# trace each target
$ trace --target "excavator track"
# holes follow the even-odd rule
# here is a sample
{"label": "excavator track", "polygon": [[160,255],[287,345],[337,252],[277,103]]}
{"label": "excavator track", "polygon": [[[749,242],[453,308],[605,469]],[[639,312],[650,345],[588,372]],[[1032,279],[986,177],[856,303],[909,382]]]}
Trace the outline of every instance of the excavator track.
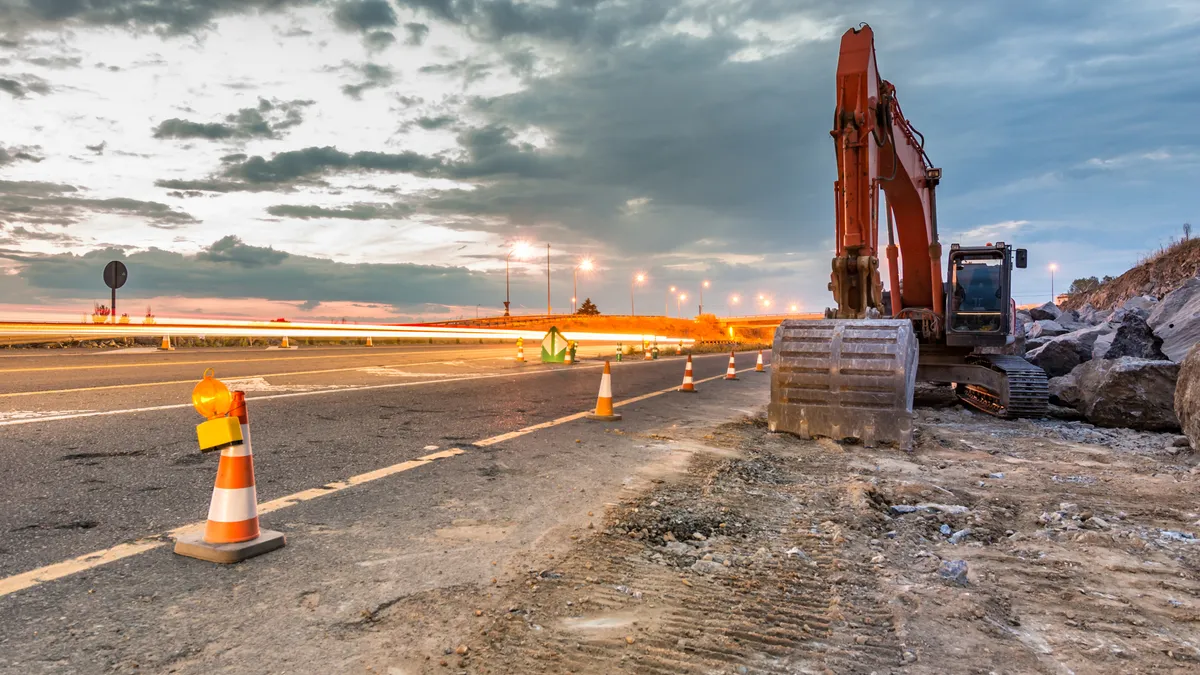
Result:
{"label": "excavator track", "polygon": [[957,397],[968,405],[988,414],[1005,419],[1046,417],[1048,401],[1048,377],[1042,369],[1026,361],[1023,357],[1010,355],[973,355],[966,358],[968,363],[985,367],[1003,374],[1008,390],[1001,392],[994,392],[977,385],[958,384],[956,388]]}

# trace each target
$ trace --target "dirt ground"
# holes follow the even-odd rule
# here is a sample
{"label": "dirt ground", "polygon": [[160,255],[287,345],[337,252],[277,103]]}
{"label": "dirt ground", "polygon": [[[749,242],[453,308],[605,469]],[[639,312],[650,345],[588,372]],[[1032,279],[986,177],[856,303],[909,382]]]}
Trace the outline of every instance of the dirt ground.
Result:
{"label": "dirt ground", "polygon": [[386,652],[406,655],[407,667],[381,666],[386,673],[1103,673],[1200,672],[1200,470],[1196,456],[1173,435],[1099,429],[1074,420],[999,421],[926,396],[918,410],[917,444],[913,454],[768,433],[762,414],[709,430],[663,431],[647,437],[675,451],[627,482],[621,496],[580,529],[548,536],[528,553],[521,569],[498,570],[490,585],[430,591],[362,617]]}

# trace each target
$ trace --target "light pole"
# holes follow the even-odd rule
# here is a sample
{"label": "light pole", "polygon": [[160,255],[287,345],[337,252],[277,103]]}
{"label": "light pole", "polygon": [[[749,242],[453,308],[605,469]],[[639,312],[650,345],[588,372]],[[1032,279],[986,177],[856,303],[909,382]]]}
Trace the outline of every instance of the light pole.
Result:
{"label": "light pole", "polygon": [[710,281],[704,280],[701,285],[699,293],[699,310],[698,314],[703,314],[703,290],[709,287]]}
{"label": "light pole", "polygon": [[577,308],[576,306],[578,294],[577,293],[577,279],[578,271],[582,269],[584,271],[591,271],[594,266],[592,260],[587,257],[581,259],[577,266],[574,268],[573,279],[573,295],[572,299],[573,313],[577,312]]}
{"label": "light pole", "polygon": [[1054,303],[1055,299],[1054,288],[1054,274],[1057,268],[1057,263],[1050,263],[1049,267],[1051,282],[1051,303]]}
{"label": "light pole", "polygon": [[641,273],[637,273],[634,278],[631,284],[631,315],[636,316],[634,297],[634,290],[636,285],[645,282],[645,275]]}
{"label": "light pole", "polygon": [[551,248],[549,243],[547,243],[547,259],[546,263],[547,275],[547,316],[552,314],[551,304],[550,267],[550,250]]}
{"label": "light pole", "polygon": [[682,318],[681,307],[681,303],[687,299],[687,295],[685,293],[681,293],[677,298],[677,313],[679,316],[679,318]]}
{"label": "light pole", "polygon": [[664,298],[664,316],[669,317],[669,299],[671,295],[676,292],[676,286],[670,286]]}
{"label": "light pole", "polygon": [[518,241],[513,243],[506,257],[506,299],[504,303],[504,317],[510,316],[510,261],[515,254],[519,260],[528,249],[528,244],[523,241]]}

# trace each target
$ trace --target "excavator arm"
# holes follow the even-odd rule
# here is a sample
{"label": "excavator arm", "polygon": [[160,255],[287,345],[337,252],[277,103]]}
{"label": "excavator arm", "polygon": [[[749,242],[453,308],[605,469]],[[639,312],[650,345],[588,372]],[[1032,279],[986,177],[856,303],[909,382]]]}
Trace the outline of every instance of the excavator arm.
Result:
{"label": "excavator arm", "polygon": [[[923,138],[903,115],[893,85],[877,74],[873,30],[866,24],[846,32],[842,37],[836,78],[837,100],[832,131],[837,159],[836,202],[836,252],[833,262],[830,288],[839,307],[829,313],[830,318],[853,319],[869,318],[872,308],[883,314],[882,283],[879,272],[879,193],[882,188],[887,203],[889,280],[892,315],[926,319],[926,325],[940,333],[943,292],[940,245],[937,230],[935,190],[941,170],[933,167],[923,148]],[[904,282],[900,284],[901,264]]]}

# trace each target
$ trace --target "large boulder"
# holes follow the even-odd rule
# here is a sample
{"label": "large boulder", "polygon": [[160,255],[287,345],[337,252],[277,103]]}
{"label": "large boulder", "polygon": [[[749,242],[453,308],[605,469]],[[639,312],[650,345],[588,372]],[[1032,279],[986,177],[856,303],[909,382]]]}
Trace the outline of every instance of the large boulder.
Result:
{"label": "large boulder", "polygon": [[1123,303],[1122,308],[1127,310],[1136,312],[1140,314],[1144,313],[1143,318],[1150,315],[1159,303],[1158,299],[1153,296],[1147,295],[1133,296]]}
{"label": "large boulder", "polygon": [[1062,315],[1062,311],[1052,302],[1047,302],[1044,305],[1030,309],[1029,314],[1034,321],[1047,320],[1053,321],[1058,319]]}
{"label": "large boulder", "polygon": [[1077,383],[1079,402],[1076,407],[1094,425],[1109,427],[1123,427],[1151,431],[1173,431],[1179,429],[1179,421],[1175,413],[1175,388],[1180,365],[1168,360],[1149,360],[1124,356],[1116,359],[1094,359],[1082,365],[1072,373]]}
{"label": "large boulder", "polygon": [[1103,314],[1090,304],[1086,304],[1076,312],[1080,322],[1089,325],[1095,325],[1103,322]]}
{"label": "large boulder", "polygon": [[1162,351],[1172,360],[1178,362],[1182,361],[1193,345],[1200,341],[1200,278],[1192,278],[1165,296],[1150,315],[1147,322],[1155,335],[1163,340]]}
{"label": "large boulder", "polygon": [[1027,360],[1043,369],[1050,378],[1065,375],[1081,364],[1093,358],[1093,347],[1100,337],[1114,332],[1115,328],[1111,324],[1105,323],[1097,326],[1086,328],[1052,338],[1044,344],[1026,353]]}
{"label": "large boulder", "polygon": [[1079,390],[1077,377],[1073,372],[1065,375],[1051,378],[1048,383],[1049,402],[1055,405],[1072,408],[1078,408],[1083,399]]}
{"label": "large boulder", "polygon": [[1098,337],[1093,346],[1092,354],[1092,358],[1097,359],[1102,359],[1106,357],[1107,353],[1115,338],[1116,331],[1114,331]]}
{"label": "large boulder", "polygon": [[1130,312],[1124,318],[1116,332],[1112,343],[1102,358],[1111,359],[1129,356],[1141,359],[1158,360],[1164,360],[1168,358],[1162,351],[1163,340],[1154,334],[1145,320]]}
{"label": "large boulder", "polygon": [[1028,338],[1033,339],[1037,339],[1043,337],[1052,337],[1064,334],[1068,332],[1064,327],[1055,321],[1051,320],[1036,320],[1028,329],[1026,333]]}
{"label": "large boulder", "polygon": [[1190,441],[1192,448],[1200,448],[1200,347],[1194,345],[1188,352],[1180,364],[1174,400],[1174,409],[1183,431]]}

